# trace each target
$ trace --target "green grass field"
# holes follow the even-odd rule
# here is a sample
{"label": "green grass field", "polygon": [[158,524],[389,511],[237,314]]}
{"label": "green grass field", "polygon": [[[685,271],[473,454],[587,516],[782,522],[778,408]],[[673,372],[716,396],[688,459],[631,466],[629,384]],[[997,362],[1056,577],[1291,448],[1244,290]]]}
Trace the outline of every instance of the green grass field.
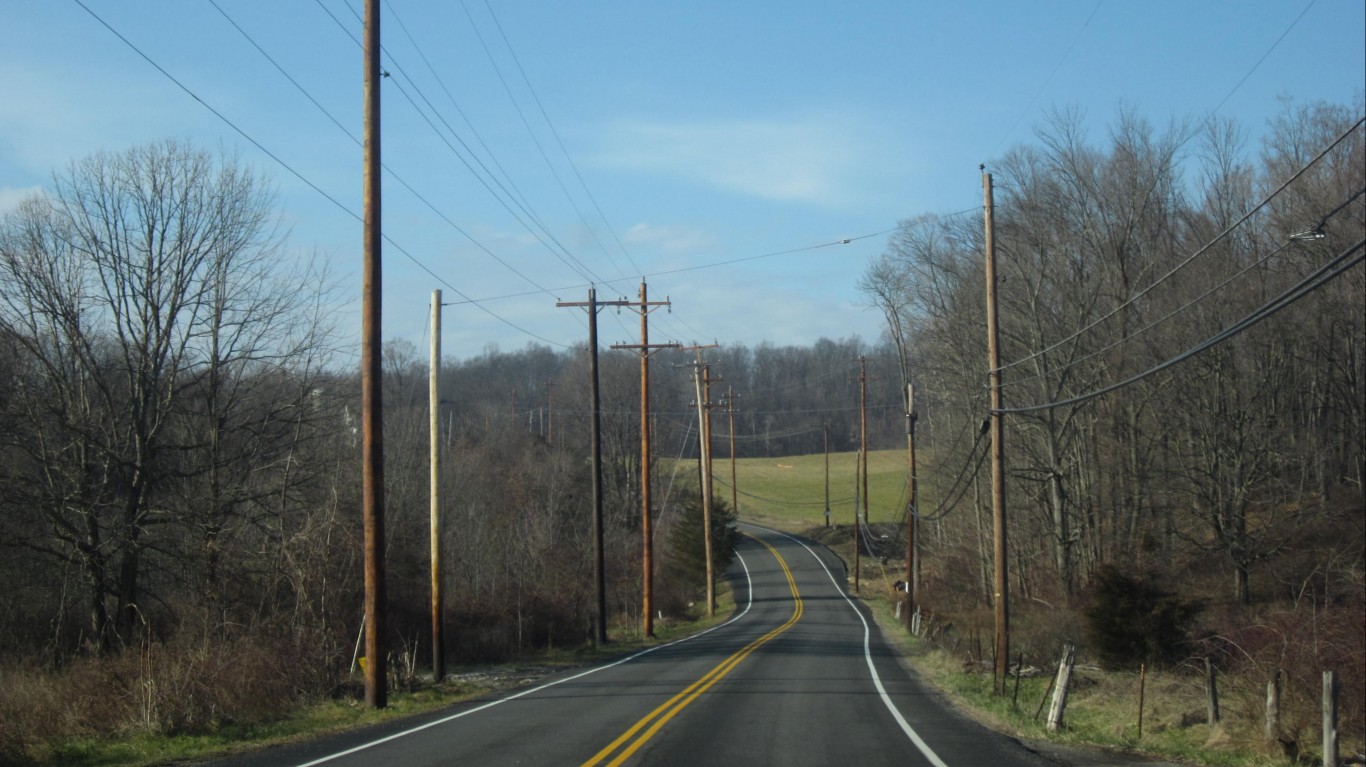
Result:
{"label": "green grass field", "polygon": [[[741,518],[793,531],[824,524],[825,490],[825,458],[823,454],[774,458],[745,458],[736,461],[738,508]],[[907,461],[905,451],[888,450],[869,452],[869,521],[874,523],[902,521],[906,497]],[[852,524],[854,516],[857,452],[829,454],[831,524]],[[731,503],[729,460],[718,456],[713,459],[717,497]],[[684,460],[678,468],[678,480],[696,482],[695,460]]]}

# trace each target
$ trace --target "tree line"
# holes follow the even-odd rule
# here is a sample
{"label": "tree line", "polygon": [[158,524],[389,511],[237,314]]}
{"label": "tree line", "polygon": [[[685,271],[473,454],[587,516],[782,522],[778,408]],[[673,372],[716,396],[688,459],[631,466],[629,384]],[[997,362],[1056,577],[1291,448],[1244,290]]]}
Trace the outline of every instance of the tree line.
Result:
{"label": "tree line", "polygon": [[[315,696],[344,686],[362,617],[358,383],[334,321],[335,286],[321,260],[289,249],[270,184],[237,160],[168,141],[76,161],[4,216],[0,229],[0,544],[0,646],[43,676],[161,648],[198,670],[212,657],[249,657],[278,671],[284,686],[240,698]],[[1027,601],[1071,603],[1106,566],[1178,568],[1198,557],[1220,564],[1232,603],[1288,597],[1361,610],[1364,363],[1363,270],[1354,267],[1245,333],[1107,397],[1012,414],[1007,418],[1012,592]],[[1155,129],[1132,113],[1122,114],[1101,146],[1090,142],[1083,120],[1065,112],[994,164],[1007,408],[1062,402],[1145,371],[1228,327],[1331,262],[1366,228],[1360,106],[1287,107],[1252,155],[1241,128],[1227,121]],[[924,216],[905,220],[860,285],[887,322],[882,339],[821,339],[808,346],[727,344],[707,351],[718,406],[734,391],[736,452],[746,458],[857,450],[859,439],[858,357],[867,357],[870,446],[905,449],[905,384],[914,383],[922,459],[921,540],[926,600],[940,609],[969,609],[990,602],[990,524],[979,426],[985,414],[982,229],[977,218]],[[447,658],[492,661],[589,640],[593,605],[587,349],[532,346],[441,361]],[[383,351],[389,646],[411,667],[428,653],[428,362],[412,341],[392,340]],[[659,352],[651,365],[659,609],[680,616],[699,599],[696,477],[681,476],[697,453],[692,353]],[[601,351],[609,622],[623,634],[640,625],[639,357],[634,351]],[[200,719],[155,721],[152,703],[118,675],[93,674],[113,690],[84,698],[123,701],[146,727],[206,727],[231,708],[219,684],[157,710],[193,710]],[[36,733],[56,719],[28,700],[10,706],[0,695],[0,712]],[[725,454],[728,418],[715,418],[715,449]],[[15,747],[0,726],[0,758]]]}
{"label": "tree line", "polygon": [[[1366,134],[1361,125],[1362,105],[1287,104],[1254,145],[1247,128],[1222,117],[1156,127],[1131,111],[1122,111],[1098,140],[1077,112],[1055,111],[1033,138],[993,162],[1005,419],[1012,592],[1027,601],[1070,604],[1106,565],[1164,570],[1173,577],[1194,560],[1222,571],[1219,593],[1235,605],[1305,597],[1361,609],[1361,526],[1366,346],[1363,270],[1356,263],[1366,222]],[[988,409],[982,219],[980,215],[917,216],[902,222],[885,251],[862,275],[860,290],[886,317],[887,334],[924,405],[925,444],[938,453],[944,476],[928,476],[930,499],[966,474],[963,510],[926,523],[927,566],[943,586],[938,598],[989,604],[991,545],[983,526],[986,472],[967,473],[985,449],[974,436]],[[1201,344],[1273,305],[1276,315],[1206,349]],[[977,574],[972,587],[945,583],[950,565]],[[1140,378],[1198,347],[1201,353]],[[1132,379],[1132,383],[1094,399],[1097,390]]]}
{"label": "tree line", "polygon": [[[358,377],[347,368],[333,314],[334,286],[320,260],[289,251],[270,184],[236,160],[168,141],[76,161],[55,176],[52,188],[25,200],[5,216],[0,235],[0,423],[0,506],[1,645],[59,666],[79,655],[103,656],[180,636],[261,635],[314,644],[318,678],[334,677],[360,629]],[[442,362],[441,420],[447,458],[440,471],[448,494],[445,550],[453,658],[501,659],[544,646],[582,642],[588,634],[590,599],[587,350],[532,346]],[[714,374],[737,393],[736,450],[742,456],[819,452],[827,429],[833,451],[857,445],[859,417],[854,358],[865,353],[886,362],[889,352],[852,338],[791,347],[729,345],[709,352]],[[415,647],[427,640],[427,361],[412,342],[395,340],[384,349],[387,545],[393,647]],[[639,360],[634,352],[603,350],[601,367],[611,613],[621,627],[637,626],[639,613]],[[654,360],[652,430],[660,459],[697,456],[692,354],[668,353]],[[696,480],[669,484],[676,473],[670,461],[656,513],[666,538],[696,500]],[[667,607],[680,610],[694,599],[692,583],[668,587],[668,546],[660,546]],[[886,374],[881,409],[897,410],[893,378]],[[873,436],[892,445],[897,420]],[[726,419],[717,419],[717,444],[726,444]]]}

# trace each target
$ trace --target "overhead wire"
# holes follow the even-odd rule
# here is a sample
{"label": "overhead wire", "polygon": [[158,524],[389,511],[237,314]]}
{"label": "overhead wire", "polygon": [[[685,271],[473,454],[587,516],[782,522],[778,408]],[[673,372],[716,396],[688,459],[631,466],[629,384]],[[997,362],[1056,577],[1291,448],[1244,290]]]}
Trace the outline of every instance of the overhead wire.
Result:
{"label": "overhead wire", "polygon": [[1056,64],[1021,112],[1015,119],[993,149],[991,154],[995,154],[1029,113],[1048,86],[1075,49],[1082,36],[1100,9],[1104,0],[1097,0],[1096,4],[1081,27],[1073,37],[1068,47],[1059,58]]}
{"label": "overhead wire", "polygon": [[[87,13],[155,69],[235,132],[300,181],[357,221],[363,223],[364,219],[270,150],[197,94],[153,59],[81,0],[73,0]],[[381,232],[382,238],[407,259],[440,283],[462,297],[466,297],[462,292],[401,246],[386,233]],[[481,311],[517,331],[547,343],[565,348],[573,348],[569,345],[560,343],[531,332],[483,306],[478,304]]]}
{"label": "overhead wire", "polygon": [[1253,269],[1265,264],[1289,246],[1291,242],[1285,242],[1256,261],[1250,263],[1224,280],[1193,299],[1123,337],[1068,362],[1050,368],[1046,371],[1021,378],[1014,378],[998,385],[1002,389],[1016,387],[1022,384],[1056,375],[1104,353],[1129,342],[1192,307],[1233,282]]}
{"label": "overhead wire", "polygon": [[[483,38],[466,4],[462,1],[461,6],[467,17],[476,37],[495,71],[497,77],[512,105],[543,161],[549,170],[556,183],[569,201],[579,219],[596,240],[596,235],[587,224],[582,214],[559,175],[539,139],[536,135],[514,95],[495,59]],[[599,241],[599,246],[607,256],[614,269],[625,276]],[[597,278],[598,282],[607,283],[605,279]]]}
{"label": "overhead wire", "polygon": [[[738,263],[816,250],[879,236],[895,231],[896,227],[876,232],[813,245],[697,265],[649,273],[641,276],[646,279],[678,273],[731,265]],[[538,294],[540,291],[507,294],[474,299],[470,302],[481,302],[503,300]],[[553,291],[562,291],[579,290],[593,287],[595,283],[582,283],[549,289]],[[621,280],[604,281],[604,284],[614,284]],[[980,210],[976,208],[971,211]]]}
{"label": "overhead wire", "polygon": [[1127,379],[1084,394],[1057,401],[1022,407],[1002,408],[993,412],[1014,414],[1035,412],[1082,403],[1128,386],[1197,355],[1235,336],[1273,315],[1326,284],[1361,262],[1366,256],[1359,256],[1349,260],[1352,254],[1366,246],[1366,240],[1362,240],[1351,246],[1307,277],[1281,294],[1261,306],[1228,328],[1213,335],[1186,351]]}
{"label": "overhead wire", "polygon": [[1245,214],[1153,282],[1118,304],[1105,314],[1062,339],[1024,357],[1002,365],[997,371],[1005,371],[1050,352],[1075,339],[1111,318],[1171,278],[1247,221],[1346,139],[1366,122],[1366,116],[1359,119],[1313,158],[1297,170]]}
{"label": "overhead wire", "polygon": [[[553,255],[583,279],[593,282],[605,282],[566,248],[551,231],[540,222],[540,218],[521,203],[488,168],[427,97],[420,87],[388,49],[381,45],[381,51],[394,69],[408,84],[436,118],[465,150],[469,156],[483,171],[482,175],[470,162],[446,137],[397,78],[390,78],[403,96],[449,150],[486,190],[495,201]],[[363,44],[321,0],[315,0],[321,9],[359,46]],[[520,207],[524,215],[539,227],[540,233],[513,209],[514,205]],[[358,21],[363,21],[357,11],[348,2],[347,7]],[[502,194],[494,190],[493,184],[502,189]]]}
{"label": "overhead wire", "polygon": [[[1021,378],[1016,378],[1001,384],[1001,388],[1008,388],[1057,374],[1126,343],[1185,311],[1227,286],[1250,271],[1265,264],[1296,241],[1291,239],[1281,244],[1259,259],[1248,264],[1219,283],[1187,302],[1127,335],[1093,351],[1044,372]],[[1366,194],[1365,186],[1325,215],[1308,232],[1319,232],[1333,216],[1361,197]]]}
{"label": "overhead wire", "polygon": [[1218,112],[1229,99],[1238,91],[1288,35],[1315,4],[1317,0],[1310,0],[1299,14],[1295,17],[1281,34],[1233,87],[1218,103],[1210,112],[1211,117]]}
{"label": "overhead wire", "polygon": [[407,39],[447,98],[488,158],[502,175],[503,179],[511,190],[525,206],[530,207],[526,197],[489,146],[476,126],[456,100],[447,85],[410,32],[406,24],[389,3],[385,0],[385,5]]}
{"label": "overhead wire", "polygon": [[[983,428],[979,430],[966,458],[949,489],[943,496],[934,511],[927,514],[914,509],[910,513],[922,521],[937,521],[945,517],[957,506],[980,471],[989,451],[983,449],[974,466],[972,460],[977,453],[987,429]],[[972,469],[969,477],[968,467]]]}
{"label": "overhead wire", "polygon": [[[436,215],[476,247],[519,277],[536,287],[543,293],[549,294],[549,291],[521,272],[486,246],[434,205],[430,200],[416,189],[401,175],[382,161],[381,167],[395,180]],[[210,0],[211,5],[308,100],[316,107],[340,130],[358,146],[363,146],[361,140],[353,134],[305,88],[240,25],[214,0]],[[334,21],[341,22],[333,16]]]}
{"label": "overhead wire", "polygon": [[[592,203],[600,218],[617,243],[618,247],[638,273],[642,271],[624,246],[602,210],[564,144],[555,126],[532,84],[493,7],[485,0],[484,4],[526,87],[557,144],[588,198]],[[560,183],[561,188],[585,227],[613,266],[625,277],[606,247],[601,242],[566,188]],[[476,27],[476,35],[497,70],[496,62],[484,42]],[[462,5],[473,26],[473,18],[462,0]],[[503,82],[508,95],[512,96],[511,89]],[[560,181],[558,174],[554,174],[558,183]],[[545,161],[550,165],[548,156]],[[527,124],[528,132],[531,125]]]}

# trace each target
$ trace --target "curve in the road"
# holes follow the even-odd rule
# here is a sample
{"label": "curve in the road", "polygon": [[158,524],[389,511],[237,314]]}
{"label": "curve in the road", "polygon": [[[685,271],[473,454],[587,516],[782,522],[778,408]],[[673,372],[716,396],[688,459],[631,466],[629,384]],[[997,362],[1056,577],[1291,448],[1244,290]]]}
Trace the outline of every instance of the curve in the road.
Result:
{"label": "curve in the road", "polygon": [[698,638],[729,625],[741,619],[749,612],[753,605],[749,568],[743,557],[737,551],[737,559],[740,563],[745,576],[749,597],[743,610],[724,623],[687,637],[643,650],[611,663],[589,669],[580,673],[527,689],[451,715],[407,729],[301,764],[296,767],[312,767],[330,762],[415,733],[445,724],[500,705],[630,662],[649,654]]}
{"label": "curve in the road", "polygon": [[[607,767],[618,767],[654,736],[658,731],[681,711],[712,687],[758,648],[785,632],[799,621],[804,611],[804,605],[793,575],[785,560],[774,547],[761,539],[752,538],[769,550],[783,570],[794,601],[793,614],[787,621],[751,642],[720,663],[696,681],[642,718],[615,740],[584,763],[581,767],[594,767],[613,754],[622,749],[615,759],[607,763]],[[623,744],[635,737],[624,749]]]}
{"label": "curve in the road", "polygon": [[[751,527],[784,537],[805,549],[821,567],[862,624],[864,632],[863,641],[864,658],[875,687],[882,701],[902,730],[922,754],[936,767],[948,767],[909,724],[893,702],[885,687],[873,661],[870,645],[871,629],[866,619],[838,582],[823,560],[801,540],[780,531],[751,524],[747,525]],[[793,590],[795,596],[796,588],[794,583]]]}

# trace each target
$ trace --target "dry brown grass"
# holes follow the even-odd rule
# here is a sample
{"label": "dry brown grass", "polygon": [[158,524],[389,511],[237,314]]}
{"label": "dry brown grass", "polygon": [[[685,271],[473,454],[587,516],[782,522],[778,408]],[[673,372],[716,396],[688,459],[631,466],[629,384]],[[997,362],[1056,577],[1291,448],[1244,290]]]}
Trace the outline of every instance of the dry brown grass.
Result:
{"label": "dry brown grass", "polygon": [[130,650],[110,658],[81,658],[56,671],[31,663],[16,663],[0,670],[0,764],[28,764],[44,759],[65,742],[145,734],[168,735],[210,733],[227,724],[253,724],[279,716],[303,699],[327,692],[329,674],[305,662],[304,637],[259,636],[218,639],[178,640]]}

